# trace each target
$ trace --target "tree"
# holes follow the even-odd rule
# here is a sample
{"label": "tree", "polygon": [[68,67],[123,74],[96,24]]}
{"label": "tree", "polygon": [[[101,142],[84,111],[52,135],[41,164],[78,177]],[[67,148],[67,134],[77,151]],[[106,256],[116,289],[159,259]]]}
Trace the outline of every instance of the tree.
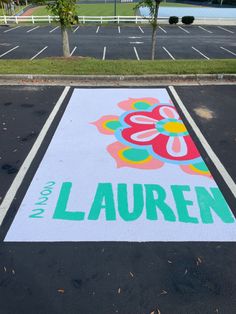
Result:
{"label": "tree", "polygon": [[147,7],[148,8],[150,13],[149,18],[150,23],[152,26],[152,40],[151,55],[151,59],[154,60],[155,58],[155,54],[156,40],[157,34],[158,20],[157,22],[159,8],[160,4],[163,1],[161,0],[142,0],[137,4],[136,8],[145,7]]}
{"label": "tree", "polygon": [[47,6],[48,10],[52,12],[53,15],[59,16],[59,22],[60,22],[62,38],[63,54],[66,57],[70,57],[70,51],[68,33],[68,29],[70,29],[72,25],[77,23],[78,21],[76,13],[76,0],[57,0],[49,2],[46,0],[36,0],[36,2],[44,3],[48,5]]}

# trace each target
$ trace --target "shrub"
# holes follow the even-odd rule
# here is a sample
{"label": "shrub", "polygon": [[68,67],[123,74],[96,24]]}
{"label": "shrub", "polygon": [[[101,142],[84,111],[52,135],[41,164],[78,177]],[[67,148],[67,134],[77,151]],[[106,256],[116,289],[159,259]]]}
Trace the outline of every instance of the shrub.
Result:
{"label": "shrub", "polygon": [[188,25],[193,23],[194,19],[194,17],[192,16],[186,16],[182,17],[182,22],[183,24],[187,24]]}
{"label": "shrub", "polygon": [[179,22],[179,18],[176,16],[170,16],[169,19],[169,24],[177,24]]}

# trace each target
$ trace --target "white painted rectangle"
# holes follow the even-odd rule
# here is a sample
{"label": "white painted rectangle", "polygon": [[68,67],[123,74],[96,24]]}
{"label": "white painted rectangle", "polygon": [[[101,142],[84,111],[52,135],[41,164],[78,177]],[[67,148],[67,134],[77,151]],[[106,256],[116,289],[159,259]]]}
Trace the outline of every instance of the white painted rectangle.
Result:
{"label": "white painted rectangle", "polygon": [[[190,169],[183,171],[177,159],[185,158],[186,154],[195,158],[199,154],[187,132],[174,106],[166,89],[75,89],[56,131],[23,200],[4,241],[159,241],[235,241],[236,237],[234,217],[218,188],[216,182],[202,171],[200,175]],[[206,203],[213,197],[212,191],[218,195],[211,209]],[[200,155],[193,163],[200,162]],[[135,215],[131,214],[135,205]],[[220,201],[221,207],[215,210]],[[201,193],[206,190],[207,197]],[[126,212],[126,200],[129,212]],[[116,132],[111,131],[117,126]]]}

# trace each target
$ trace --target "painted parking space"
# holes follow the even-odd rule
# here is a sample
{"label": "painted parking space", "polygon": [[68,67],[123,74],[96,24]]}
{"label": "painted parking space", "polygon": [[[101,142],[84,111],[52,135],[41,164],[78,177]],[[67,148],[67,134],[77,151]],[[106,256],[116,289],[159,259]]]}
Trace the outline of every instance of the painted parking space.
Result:
{"label": "painted parking space", "polygon": [[[55,133],[5,238],[6,242],[37,241],[132,241],[136,242],[151,241],[235,241],[235,218],[187,129],[174,105],[173,100],[180,104],[172,89],[158,88],[154,89],[75,89]],[[87,100],[86,109],[81,105]],[[93,142],[95,147],[85,145]],[[71,173],[71,165],[76,165]],[[73,134],[82,134],[75,138]],[[68,148],[64,150],[65,144]],[[95,148],[96,157],[93,152]]]}
{"label": "painted parking space", "polygon": [[[124,242],[93,242],[81,243],[77,242],[49,243],[28,242],[24,243],[5,242],[0,244],[1,264],[2,264],[1,281],[4,286],[0,295],[0,311],[13,314],[24,313],[33,313],[37,307],[42,313],[51,313],[64,314],[69,309],[71,313],[89,313],[93,314],[104,313],[159,313],[186,312],[186,308],[189,313],[211,313],[214,308],[226,313],[232,313],[235,307],[234,298],[236,286],[234,279],[236,273],[235,266],[235,243],[213,242],[154,242],[150,243]],[[194,119],[200,117],[194,116],[194,110],[198,105],[205,106],[211,105],[214,111],[214,102],[221,111],[216,113],[217,119],[206,122],[201,127],[205,134],[209,135],[208,140],[213,145],[211,140],[216,138],[214,130],[219,127],[218,122],[222,122],[221,131],[225,126],[225,106],[229,109],[231,119],[228,120],[227,133],[221,133],[222,138],[219,142],[221,150],[223,137],[235,126],[233,118],[234,107],[231,95],[235,92],[234,87],[209,87],[211,91],[202,85],[201,87],[177,87],[176,90]],[[44,154],[46,148],[44,144],[43,150],[25,181],[23,191],[15,199],[5,223],[1,228],[6,233],[26,191]],[[57,99],[53,99],[49,96],[56,93],[54,88],[51,94],[47,88],[41,88],[41,98],[36,97],[42,105],[47,99],[48,105],[39,109],[49,108],[52,102],[56,103],[62,92],[57,93]],[[17,99],[23,99],[22,103],[38,106],[29,95],[33,93],[33,86],[24,97],[23,91],[26,87],[17,90]],[[91,125],[100,141],[105,141],[107,145],[114,136],[99,132],[95,125]],[[22,110],[15,110],[18,106],[11,109],[8,103],[8,118],[16,117]],[[11,101],[12,90],[7,89],[5,94],[1,93],[1,98]],[[230,140],[222,153],[224,163],[224,151],[233,154],[234,147],[230,146]],[[25,105],[25,110],[31,110],[30,118],[36,108]],[[54,129],[50,134],[50,138],[59,124],[60,119],[56,119]],[[197,144],[198,140],[189,128],[191,136]],[[114,105],[109,105],[109,114],[113,113]],[[187,121],[178,109],[184,122],[189,127]],[[200,148],[200,153],[206,158],[207,154]],[[8,156],[12,155],[11,149],[8,149]],[[69,96],[64,106],[71,101]],[[70,165],[73,171],[78,166]],[[68,207],[72,212],[77,207]],[[115,163],[115,159],[110,155],[111,161]],[[46,146],[50,143],[50,139],[46,140]],[[105,145],[100,148],[105,153]],[[75,205],[81,201],[76,198]],[[233,175],[228,165],[227,170]],[[213,171],[218,184],[219,180]],[[138,232],[143,232],[141,226]],[[182,231],[178,229],[176,235]],[[185,196],[189,195],[186,191]]]}

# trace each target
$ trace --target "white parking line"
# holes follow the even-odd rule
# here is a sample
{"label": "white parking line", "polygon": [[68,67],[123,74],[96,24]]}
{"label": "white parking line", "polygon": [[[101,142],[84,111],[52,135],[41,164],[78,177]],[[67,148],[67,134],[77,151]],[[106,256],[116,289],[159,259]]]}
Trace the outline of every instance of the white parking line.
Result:
{"label": "white parking line", "polygon": [[55,30],[59,28],[59,26],[58,26],[53,29],[48,32],[51,33],[55,31]]}
{"label": "white parking line", "polygon": [[217,26],[219,28],[225,31],[233,34],[234,32],[230,30],[223,28],[225,27]]}
{"label": "white parking line", "polygon": [[44,48],[40,50],[37,54],[33,56],[30,60],[33,60],[34,59],[39,55],[45,50],[49,47],[47,46],[44,47]]}
{"label": "white parking line", "polygon": [[29,33],[33,31],[34,30],[39,28],[39,26],[37,26],[27,31],[27,33]]}
{"label": "white parking line", "polygon": [[140,60],[136,47],[133,47],[137,60]]}
{"label": "white parking line", "polygon": [[118,33],[120,33],[120,26],[118,26]]}
{"label": "white parking line", "polygon": [[16,26],[18,27],[11,28],[7,30],[4,31],[4,33],[6,33],[12,31],[21,27],[22,26]]}
{"label": "white parking line", "polygon": [[194,47],[192,47],[192,49],[199,53],[201,55],[208,60],[210,60],[210,58],[208,57],[200,51]]}
{"label": "white parking line", "polygon": [[160,26],[158,27],[165,33],[167,33],[167,31],[163,28]]}
{"label": "white parking line", "polygon": [[143,29],[139,26],[140,31],[143,33],[144,33]]}
{"label": "white parking line", "polygon": [[0,226],[2,223],[4,218],[7,213],[14,198],[23,181],[23,180],[27,173],[37,153],[40,148],[43,141],[59,110],[64,100],[70,89],[71,88],[67,86],[64,90],[43,127],[34,144],[25,160],[17,174],[14,180],[4,198],[0,206]]}
{"label": "white parking line", "polygon": [[97,34],[99,32],[100,26],[98,26],[96,32]]}
{"label": "white parking line", "polygon": [[213,32],[208,30],[201,26],[198,26],[199,28],[209,33],[213,33]]}
{"label": "white parking line", "polygon": [[77,48],[77,46],[75,46],[70,55],[71,56],[72,56]]}
{"label": "white parking line", "polygon": [[171,53],[163,46],[164,47],[162,47],[171,58],[172,60],[176,60],[175,59]]}
{"label": "white parking line", "polygon": [[106,52],[106,45],[103,50],[103,55],[102,60],[105,60]]}
{"label": "white parking line", "polygon": [[169,86],[169,88],[177,103],[179,107],[183,113],[188,122],[198,138],[201,144],[214,164],[217,169],[233,194],[236,198],[236,185],[232,178],[223,165],[208,143],[206,139],[197,125],[184,105],[173,86]]}
{"label": "white parking line", "polygon": [[178,26],[178,28],[179,28],[185,32],[189,34],[190,32],[183,28],[184,27]]}
{"label": "white parking line", "polygon": [[230,53],[235,56],[236,56],[236,53],[233,52],[223,47],[219,47],[222,49]]}
{"label": "white parking line", "polygon": [[79,28],[79,26],[77,26],[73,31],[74,34]]}
{"label": "white parking line", "polygon": [[18,48],[19,48],[19,46],[15,46],[15,47],[0,55],[0,59],[1,58],[9,53],[14,50]]}

